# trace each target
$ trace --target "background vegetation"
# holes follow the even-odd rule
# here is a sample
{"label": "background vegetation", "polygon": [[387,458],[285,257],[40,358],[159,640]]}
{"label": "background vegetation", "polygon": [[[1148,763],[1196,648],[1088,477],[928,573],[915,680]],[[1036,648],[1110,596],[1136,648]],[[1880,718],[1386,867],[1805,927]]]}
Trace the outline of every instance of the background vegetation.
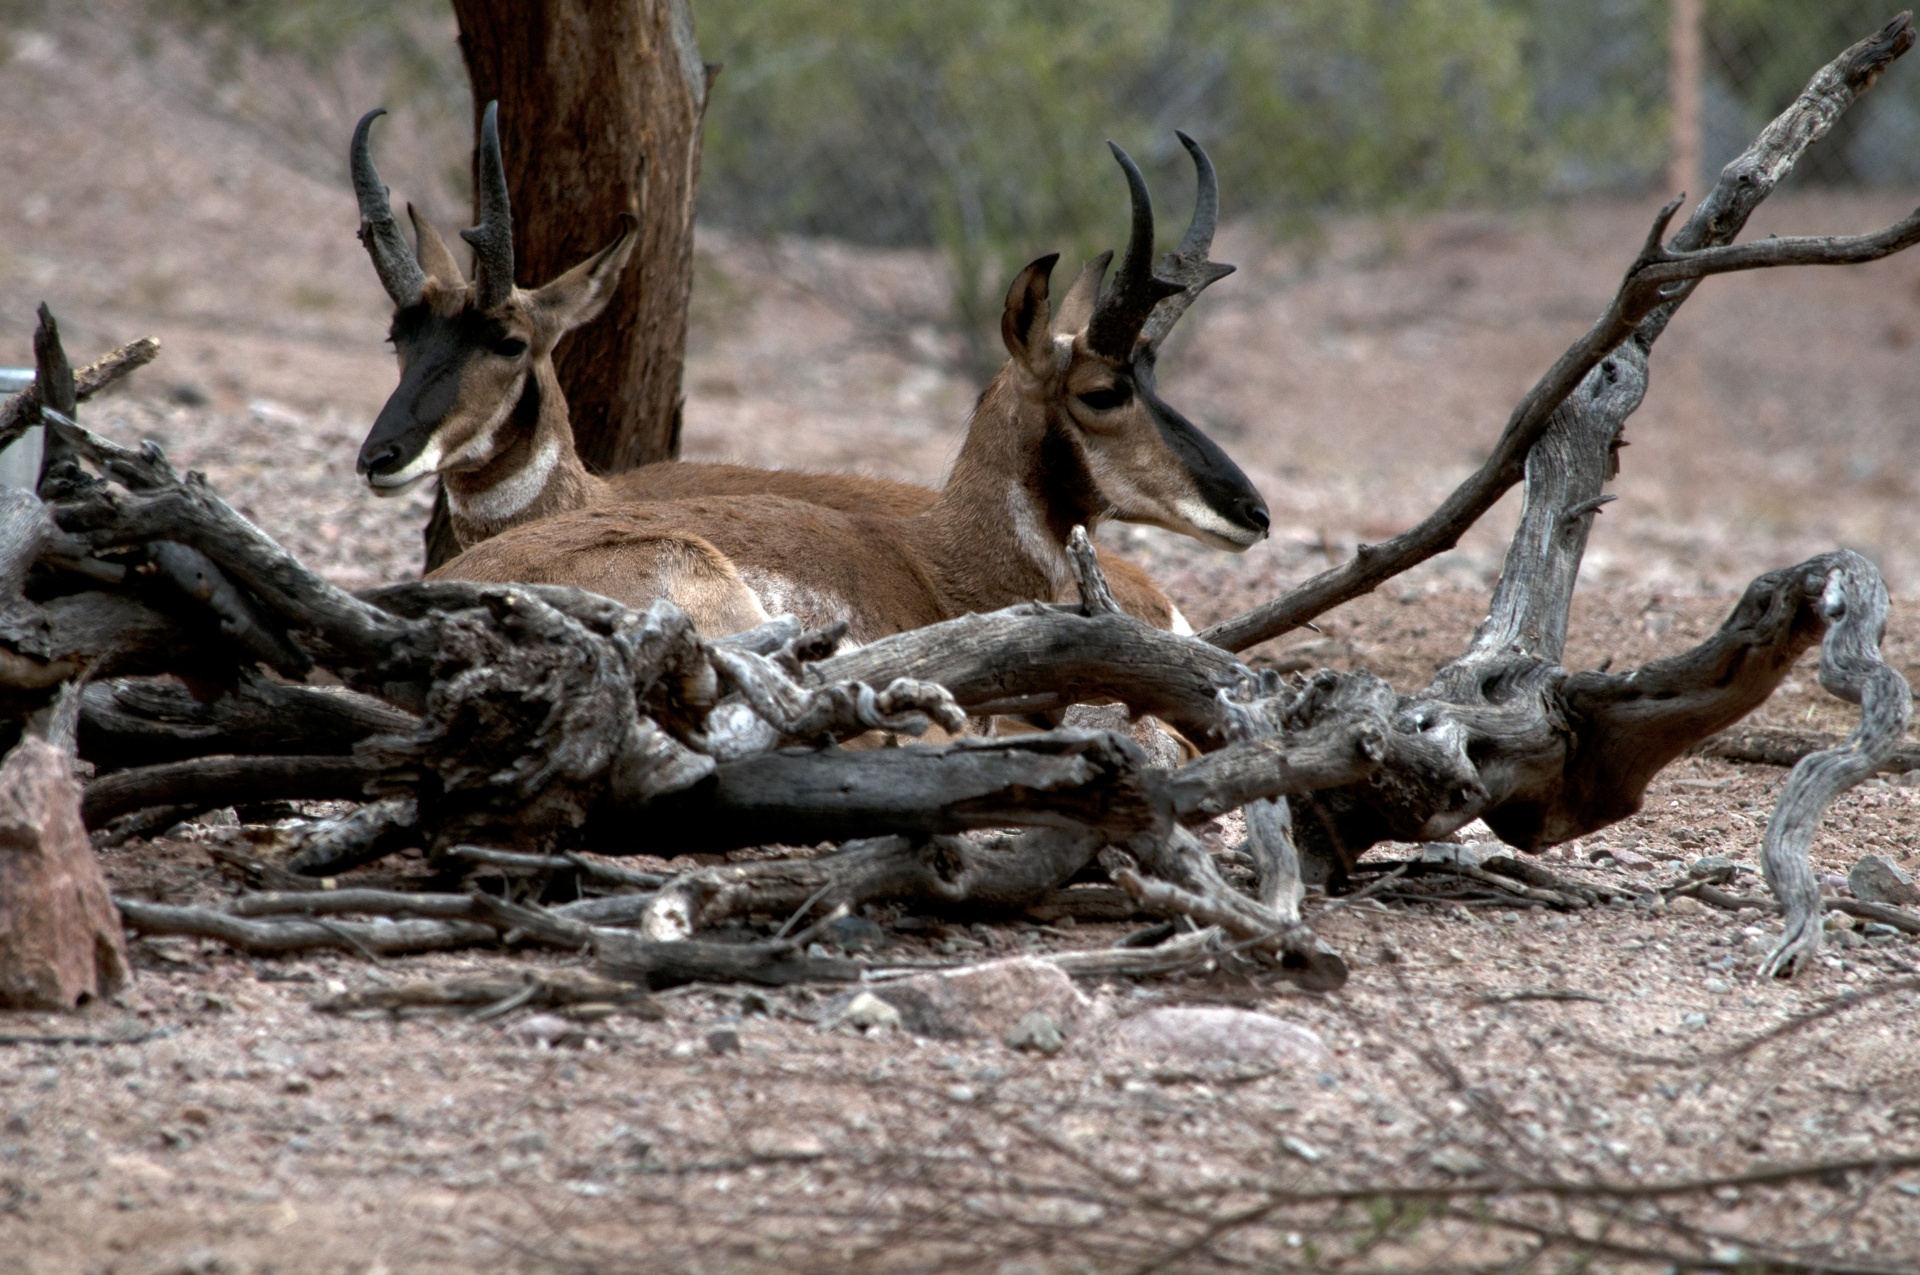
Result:
{"label": "background vegetation", "polygon": [[[1183,127],[1207,144],[1222,170],[1226,216],[1255,218],[1279,234],[1308,231],[1327,213],[1495,203],[1654,184],[1665,161],[1668,0],[961,0],[930,6],[881,0],[693,0],[705,56],[724,65],[707,119],[702,219],[751,233],[828,235],[875,245],[939,245],[953,267],[957,330],[990,336],[1003,282],[1021,261],[1056,247],[1074,261],[1124,235],[1124,195],[1103,141],[1118,140],[1146,167],[1172,226],[1185,214],[1190,178],[1171,130]],[[467,92],[445,0],[130,0],[148,52],[196,67],[198,89],[280,141],[301,165],[336,175],[343,131],[366,102],[382,99],[405,117],[384,142],[437,155],[444,188],[425,196],[452,217],[466,197]],[[1795,92],[1813,67],[1891,15],[1885,0],[1707,0],[1707,161],[1716,165]],[[1920,91],[1900,78],[1852,115],[1799,181],[1920,181]],[[0,0],[0,23],[29,21],[42,0]]]}

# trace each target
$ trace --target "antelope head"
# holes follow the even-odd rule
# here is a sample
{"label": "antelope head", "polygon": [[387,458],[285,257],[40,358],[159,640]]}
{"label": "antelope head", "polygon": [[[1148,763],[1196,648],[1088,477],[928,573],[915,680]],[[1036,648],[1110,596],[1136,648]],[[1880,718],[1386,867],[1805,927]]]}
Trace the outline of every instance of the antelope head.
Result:
{"label": "antelope head", "polygon": [[[565,424],[565,406],[552,365],[553,348],[564,334],[594,318],[606,304],[635,244],[638,220],[623,213],[621,235],[595,255],[536,290],[515,287],[511,215],[498,134],[496,102],[485,108],[478,154],[478,226],[460,233],[473,250],[475,277],[468,283],[438,230],[409,204],[416,242],[410,249],[400,232],[370,153],[370,128],[380,109],[361,118],[353,136],[349,160],[361,218],[359,235],[395,308],[389,335],[399,360],[400,380],[359,451],[357,469],[376,493],[394,496],[428,476],[477,470],[531,436],[543,422]],[[572,446],[571,432],[555,445]]]}
{"label": "antelope head", "polygon": [[1047,436],[1071,446],[1090,491],[1078,496],[1090,515],[1160,526],[1231,551],[1242,551],[1267,535],[1270,519],[1261,495],[1224,451],[1157,393],[1154,368],[1162,341],[1196,296],[1234,267],[1207,261],[1218,213],[1217,178],[1202,148],[1182,132],[1179,136],[1197,168],[1198,188],[1195,211],[1179,249],[1163,258],[1157,272],[1152,264],[1154,219],[1146,184],[1136,165],[1120,147],[1110,145],[1129,185],[1133,215],[1129,240],[1116,277],[1103,288],[1111,252],[1087,264],[1062,299],[1057,314],[1049,309],[1049,284],[1057,253],[1040,258],[1022,271],[1008,292],[1001,333],[1011,357],[1009,373],[1031,408],[1048,413]]}

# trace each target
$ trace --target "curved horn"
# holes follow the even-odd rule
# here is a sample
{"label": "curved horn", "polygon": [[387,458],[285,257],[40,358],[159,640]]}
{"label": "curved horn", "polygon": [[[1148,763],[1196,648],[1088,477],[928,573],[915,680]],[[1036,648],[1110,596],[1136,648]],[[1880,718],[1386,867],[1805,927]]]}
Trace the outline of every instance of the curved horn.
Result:
{"label": "curved horn", "polygon": [[1179,284],[1182,291],[1159,302],[1143,327],[1141,337],[1149,348],[1156,349],[1201,291],[1235,270],[1234,266],[1207,260],[1217,223],[1219,202],[1217,176],[1207,153],[1188,134],[1176,131],[1176,135],[1187,150],[1196,168],[1197,192],[1193,216],[1178,250],[1162,257],[1156,272],[1160,278]]}
{"label": "curved horn", "polygon": [[1110,149],[1122,168],[1128,182],[1132,209],[1132,223],[1127,247],[1110,290],[1101,299],[1087,328],[1088,347],[1107,357],[1130,361],[1141,329],[1156,304],[1183,286],[1155,279],[1152,268],[1154,224],[1150,198],[1140,170],[1123,149],[1109,141]]}
{"label": "curved horn", "polygon": [[476,305],[487,311],[507,302],[513,290],[514,266],[511,213],[498,133],[497,102],[489,102],[483,114],[478,154],[476,201],[480,224],[459,234],[475,251]]}
{"label": "curved horn", "polygon": [[417,303],[425,285],[425,275],[399,229],[390,205],[388,195],[370,155],[370,129],[373,121],[387,112],[381,107],[365,114],[357,123],[350,147],[350,172],[360,211],[358,235],[370,256],[379,279],[397,309]]}

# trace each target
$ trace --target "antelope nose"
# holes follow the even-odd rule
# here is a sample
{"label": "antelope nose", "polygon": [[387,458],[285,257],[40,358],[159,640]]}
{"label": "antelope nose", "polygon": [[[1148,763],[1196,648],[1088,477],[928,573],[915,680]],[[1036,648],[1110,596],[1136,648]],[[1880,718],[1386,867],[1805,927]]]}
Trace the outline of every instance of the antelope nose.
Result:
{"label": "antelope nose", "polygon": [[1270,527],[1270,517],[1265,505],[1256,500],[1252,500],[1243,505],[1239,513],[1244,523],[1258,529],[1262,537],[1268,534]]}
{"label": "antelope nose", "polygon": [[376,452],[370,453],[363,450],[359,459],[358,470],[364,474],[375,474],[388,469],[399,456],[399,448],[397,444],[389,444]]}

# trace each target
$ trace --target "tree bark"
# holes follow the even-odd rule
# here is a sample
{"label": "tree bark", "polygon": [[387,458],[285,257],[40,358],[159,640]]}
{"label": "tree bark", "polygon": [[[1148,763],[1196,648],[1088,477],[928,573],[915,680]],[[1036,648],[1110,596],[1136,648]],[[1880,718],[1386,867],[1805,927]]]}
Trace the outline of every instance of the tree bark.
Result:
{"label": "tree bark", "polygon": [[453,0],[477,114],[496,98],[515,227],[516,283],[537,287],[586,258],[616,237],[620,213],[637,213],[642,219],[641,241],[606,312],[561,343],[554,360],[570,409],[578,450],[590,469],[610,474],[677,454],[702,121],[711,71],[700,61],[689,0]]}

